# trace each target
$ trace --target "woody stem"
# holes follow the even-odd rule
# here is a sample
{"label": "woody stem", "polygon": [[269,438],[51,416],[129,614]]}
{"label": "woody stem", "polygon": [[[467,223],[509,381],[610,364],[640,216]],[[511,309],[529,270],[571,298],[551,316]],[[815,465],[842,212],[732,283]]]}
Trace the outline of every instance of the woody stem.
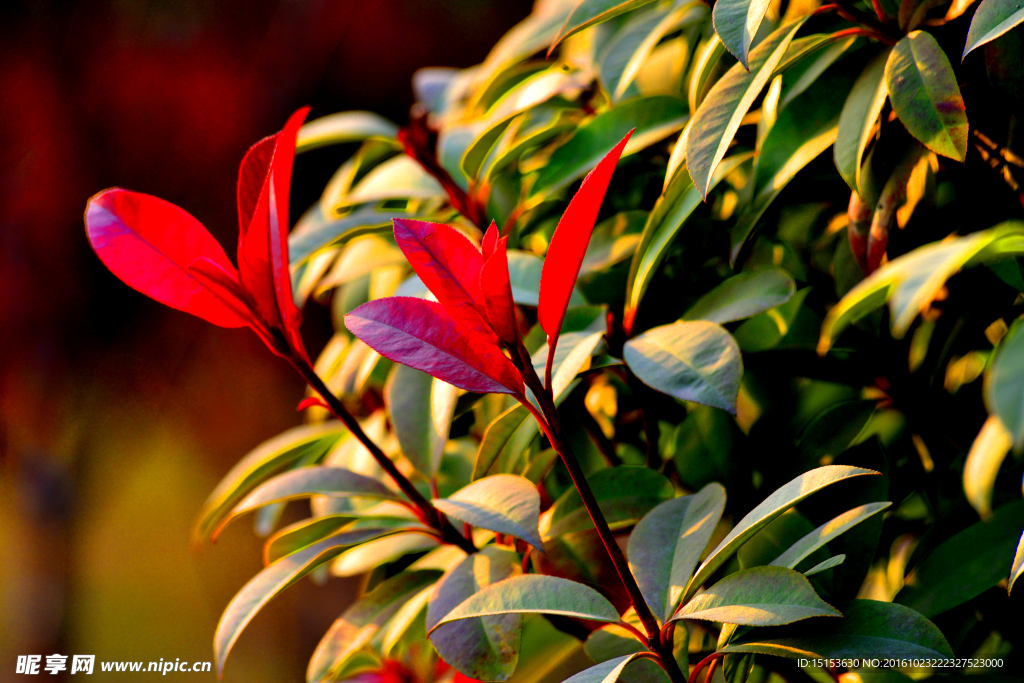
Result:
{"label": "woody stem", "polygon": [[471,540],[458,533],[443,514],[436,509],[395,466],[391,460],[363,430],[357,421],[305,360],[293,357],[289,360],[307,382],[325,401],[330,412],[349,429],[353,436],[364,446],[398,486],[402,492],[415,506],[424,522],[440,532],[445,542],[458,546],[468,553],[475,553],[477,549]]}

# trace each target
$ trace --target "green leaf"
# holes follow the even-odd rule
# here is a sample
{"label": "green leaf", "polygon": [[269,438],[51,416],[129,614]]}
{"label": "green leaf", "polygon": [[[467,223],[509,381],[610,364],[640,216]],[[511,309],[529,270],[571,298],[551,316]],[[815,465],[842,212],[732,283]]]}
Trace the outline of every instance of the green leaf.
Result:
{"label": "green leaf", "polygon": [[[689,81],[687,85],[687,95],[690,111],[694,112],[698,110],[706,98],[708,93],[715,83],[713,76],[718,72],[718,68],[726,49],[716,32],[704,40],[695,51],[694,62],[690,70]],[[680,139],[682,146],[681,151],[679,143],[674,149],[666,177],[666,184],[674,175],[674,171],[677,167],[673,162],[680,163],[685,160],[685,140],[687,136],[686,131]]]}
{"label": "green leaf", "polygon": [[[602,341],[604,332],[593,332],[583,331],[562,334],[556,347],[552,373],[552,392],[557,401],[562,400],[567,389],[592,356],[596,354]],[[531,362],[539,376],[543,376],[546,365],[548,347],[546,343],[540,350],[531,356]]]}
{"label": "green leaf", "polygon": [[861,185],[861,162],[866,148],[871,139],[872,130],[885,102],[887,93],[885,78],[886,63],[889,50],[884,50],[868,63],[855,82],[844,103],[838,124],[834,153],[835,164],[840,174],[851,189],[858,192]]}
{"label": "green leaf", "polygon": [[[660,474],[645,467],[614,467],[600,470],[587,478],[588,483],[608,524],[614,529],[634,524],[650,510],[673,495],[674,491],[670,481]],[[553,504],[543,523],[542,537],[546,539],[593,528],[593,523],[575,488],[570,488]]]}
{"label": "green leaf", "polygon": [[624,360],[637,377],[650,387],[679,399],[721,408],[736,414],[736,403],[742,371],[742,363],[738,345],[725,329],[714,323],[703,321],[683,321],[653,328],[627,342],[624,349]]}
{"label": "green leaf", "polygon": [[296,154],[327,145],[358,141],[371,137],[397,138],[398,126],[374,113],[365,111],[349,111],[330,115],[305,123],[298,132]]}
{"label": "green leaf", "polygon": [[693,572],[721,517],[724,508],[726,496],[724,488],[719,484],[712,482],[696,493],[664,502],[652,510],[639,522],[629,538],[628,553],[630,568],[651,610],[664,622],[671,617]]}
{"label": "green leaf", "polygon": [[474,480],[484,477],[509,442],[528,418],[530,413],[524,406],[517,404],[507,410],[487,426],[480,444],[472,476]]}
{"label": "green leaf", "polygon": [[740,521],[708,556],[691,579],[684,594],[683,602],[696,593],[701,584],[735,553],[740,546],[770,522],[790,508],[814,493],[832,484],[857,476],[879,474],[875,471],[849,466],[831,465],[806,472],[778,489],[741,519]]}
{"label": "green leaf", "polygon": [[815,416],[804,429],[797,443],[797,461],[803,469],[833,461],[855,441],[875,413],[878,401],[866,400],[840,401],[830,406]]}
{"label": "green leaf", "polygon": [[235,465],[213,491],[205,502],[194,531],[197,540],[204,540],[217,528],[238,502],[264,481],[277,472],[301,460],[312,462],[321,458],[341,439],[347,434],[347,430],[340,422],[332,421],[319,425],[305,425],[293,428],[263,443],[245,456]]}
{"label": "green leaf", "polygon": [[1024,22],[1024,3],[1020,0],[982,0],[973,17],[968,33],[963,53],[962,59],[974,49],[992,41],[1006,33],[1016,26]]}
{"label": "green leaf", "polygon": [[[583,649],[593,662],[603,662],[619,657],[644,651],[645,647],[632,632],[617,624],[607,624],[589,634]],[[623,621],[627,621],[632,625],[642,631],[638,618],[635,619],[636,623],[628,619],[629,614],[635,616],[635,610],[623,616]]]}
{"label": "green leaf", "polygon": [[445,195],[440,183],[412,158],[405,155],[399,155],[375,167],[364,176],[348,195],[344,203],[349,205],[393,199],[428,199]]}
{"label": "green leaf", "polygon": [[445,514],[478,527],[520,538],[543,552],[543,545],[538,530],[540,500],[538,492],[533,483],[523,477],[507,474],[498,474],[477,480],[446,499],[436,499],[432,502],[436,508]]}
{"label": "green leaf", "polygon": [[948,59],[932,35],[922,31],[913,31],[901,39],[889,54],[885,69],[885,77],[889,96],[896,114],[911,134],[932,151],[963,162],[967,149],[968,123],[960,90]]}
{"label": "green leaf", "polygon": [[1024,524],[1024,502],[1019,500],[999,507],[989,520],[978,522],[943,542],[917,564],[904,581],[904,585],[893,601],[912,608],[928,617],[934,617],[974,598],[1006,578],[1006,567],[1013,564],[1015,548]]}
{"label": "green leaf", "polygon": [[882,658],[891,657],[946,658],[954,656],[940,630],[920,613],[900,605],[870,600],[852,600],[843,611],[843,619],[820,621],[775,629],[759,629],[730,643],[721,652],[744,652],[773,655],[791,658]]}
{"label": "green leaf", "polygon": [[319,495],[346,497],[360,497],[390,500],[402,500],[401,496],[389,489],[377,480],[340,467],[313,466],[299,468],[277,476],[259,486],[237,505],[211,532],[211,539],[215,540],[226,525],[238,516],[266,505]]}
{"label": "green leaf", "polygon": [[768,208],[796,175],[836,141],[842,102],[834,93],[849,92],[852,82],[852,73],[845,69],[835,69],[818,79],[781,112],[763,140],[755,165],[754,197],[738,216],[732,229],[730,260],[735,263],[758,223]]}
{"label": "green leaf", "polygon": [[566,19],[564,24],[558,32],[551,44],[549,52],[570,36],[589,27],[606,21],[626,12],[651,3],[655,0],[580,0]]}
{"label": "green leaf", "polygon": [[[333,561],[331,568],[332,575],[342,577],[355,576],[397,560],[407,555],[433,549],[438,546],[438,542],[434,537],[419,533],[397,533],[383,538],[376,538],[344,552]],[[394,531],[407,531],[410,529],[397,529]],[[415,524],[408,524],[407,527],[415,527]]]}
{"label": "green leaf", "polygon": [[564,683],[615,683],[620,677],[627,666],[637,658],[637,654],[631,654],[608,660],[586,669],[565,680]]}
{"label": "green leaf", "polygon": [[[995,482],[1001,466],[1013,443],[1013,439],[998,416],[992,415],[987,419],[971,447],[964,465],[963,480],[964,493],[967,500],[983,519],[988,519],[992,513],[992,501]],[[986,388],[992,389],[990,382]]]}
{"label": "green leaf", "polygon": [[791,276],[784,270],[773,268],[767,268],[738,274],[726,280],[698,300],[682,317],[683,321],[702,320],[723,324],[751,317],[785,303],[792,297],[795,291],[795,284]]}
{"label": "green leaf", "polygon": [[465,675],[479,680],[500,681],[508,679],[515,670],[519,657],[522,615],[514,614],[488,616],[445,624],[434,630],[441,619],[466,600],[488,586],[521,573],[517,554],[512,550],[493,545],[466,557],[442,578],[429,601],[426,618],[426,630],[431,631],[430,640],[443,659]]}
{"label": "green leaf", "polygon": [[[523,251],[510,249],[507,253],[510,282],[514,302],[520,305],[537,307],[539,299],[540,280],[543,267],[543,259],[531,253]],[[569,305],[574,306],[586,305],[586,300],[574,289]]]}
{"label": "green leaf", "polygon": [[340,533],[279,560],[265,568],[248,582],[232,599],[221,616],[214,636],[214,652],[218,676],[222,675],[226,658],[243,630],[257,613],[275,596],[311,571],[339,554],[346,548],[360,543],[379,534],[379,530],[368,529],[349,533]]}
{"label": "green leaf", "polygon": [[1023,533],[1018,544],[1011,569],[1008,584],[1008,593],[1011,593],[1016,581],[1024,571],[1024,535]]}
{"label": "green leaf", "polygon": [[431,570],[421,571],[406,571],[383,582],[376,589],[360,598],[353,604],[335,621],[319,643],[308,664],[306,676],[307,683],[324,683],[335,680],[335,674],[339,673],[351,657],[368,645],[386,623],[404,605],[406,601],[437,580],[439,572]]}
{"label": "green leaf", "polygon": [[847,557],[844,553],[827,559],[817,564],[803,572],[804,576],[809,577],[839,565],[843,563]]}
{"label": "green leaf", "polygon": [[995,262],[1024,252],[1024,222],[1007,222],[992,228],[966,236],[922,246],[886,264],[853,288],[828,314],[823,325],[818,347],[819,354],[824,355],[843,329],[889,301],[892,335],[901,339],[920,312],[926,309],[944,287],[946,280],[962,268]]}
{"label": "green leaf", "polygon": [[389,210],[379,209],[375,206],[361,207],[336,219],[329,219],[324,216],[320,204],[316,203],[302,216],[289,236],[289,246],[290,262],[293,268],[305,262],[321,250],[340,242],[345,242],[355,237],[369,233],[390,231],[393,218],[427,219],[431,216],[419,216],[404,210]]}
{"label": "green leaf", "polygon": [[995,357],[987,371],[985,381],[985,401],[990,413],[998,417],[1018,452],[1024,447],[1024,331],[1024,323],[1017,319],[999,343]]}
{"label": "green leaf", "polygon": [[404,455],[417,470],[428,478],[436,475],[449,434],[458,392],[457,388],[428,374],[401,364],[395,364],[385,388],[385,401],[394,432]]}
{"label": "green leaf", "polygon": [[714,4],[713,17],[714,28],[725,46],[739,61],[744,67],[748,68],[750,46],[758,31],[770,3],[769,0],[720,0]]}
{"label": "green leaf", "polygon": [[850,510],[830,520],[802,538],[773,560],[770,565],[795,569],[799,563],[840,535],[891,505],[888,501],[866,504]]}
{"label": "green leaf", "polygon": [[750,57],[749,72],[740,64],[735,65],[715,84],[695,114],[689,128],[686,151],[687,168],[695,186],[705,199],[710,191],[713,172],[724,157],[743,118],[770,79],[798,29],[802,26],[803,19],[774,32],[755,48]]}
{"label": "green leaf", "polygon": [[[678,174],[659,198],[649,216],[634,254],[627,282],[626,305],[626,320],[631,327],[641,300],[673,241],[686,221],[703,200],[701,194],[694,186],[688,174]],[[750,159],[751,154],[740,154],[724,159],[714,173],[709,191],[715,188],[720,181],[745,161]]]}
{"label": "green leaf", "polygon": [[841,613],[820,599],[805,576],[791,569],[781,567],[763,566],[738,571],[727,576],[683,605],[674,619],[696,619],[750,626],[778,626],[813,617],[827,616],[842,617]]}
{"label": "green leaf", "polygon": [[624,157],[648,147],[681,129],[686,122],[687,112],[685,103],[679,98],[667,95],[654,95],[629,100],[599,114],[579,128],[571,138],[553,152],[539,174],[530,192],[529,202],[532,206],[590,172],[607,152],[631,129],[636,129],[623,152]]}
{"label": "green leaf", "polygon": [[545,613],[605,622],[618,622],[619,616],[614,606],[593,588],[574,581],[546,575],[530,574],[510,578],[488,586],[461,603],[438,622],[438,626],[459,620],[482,616],[519,613]]}
{"label": "green leaf", "polygon": [[335,534],[351,523],[354,518],[350,515],[343,514],[303,519],[276,532],[264,543],[264,564],[268,565],[284,557]]}

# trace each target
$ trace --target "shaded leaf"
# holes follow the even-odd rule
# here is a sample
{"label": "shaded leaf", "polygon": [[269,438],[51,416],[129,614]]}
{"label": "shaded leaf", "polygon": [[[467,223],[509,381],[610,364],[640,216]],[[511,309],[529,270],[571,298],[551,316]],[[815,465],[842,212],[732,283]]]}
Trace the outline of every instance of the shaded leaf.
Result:
{"label": "shaded leaf", "polygon": [[866,504],[852,509],[830,520],[802,538],[791,546],[783,553],[771,561],[770,565],[785,567],[793,569],[803,560],[838,536],[874,515],[889,507],[892,503],[886,502],[879,502]]}
{"label": "shaded leaf", "polygon": [[906,577],[903,587],[893,600],[914,609],[927,617],[934,617],[974,598],[1006,578],[1006,568],[1012,565],[1015,551],[1021,530],[1024,526],[1024,501],[1016,501],[999,507],[989,520],[978,522],[946,540],[931,551]]}
{"label": "shaded leaf", "polygon": [[328,145],[357,141],[372,137],[397,138],[398,126],[374,113],[366,111],[348,111],[330,115],[305,123],[298,132],[296,152],[298,153]]}
{"label": "shaded leaf", "polygon": [[837,482],[857,476],[879,474],[875,471],[850,466],[832,465],[812,470],[797,477],[778,489],[741,519],[737,524],[704,561],[690,581],[684,594],[684,601],[696,593],[701,584],[717,570],[742,544],[779,515],[817,491]]}
{"label": "shaded leaf", "polygon": [[1024,447],[1024,359],[1021,354],[1024,347],[1024,324],[1017,320],[1010,328],[1007,334],[1000,340],[994,360],[987,370],[985,381],[985,402],[991,414],[997,416],[1005,430],[1006,436],[1018,452]]}
{"label": "shaded leaf", "polygon": [[306,679],[308,683],[324,683],[335,679],[335,674],[341,671],[349,659],[367,645],[387,622],[402,606],[406,601],[438,579],[439,572],[431,570],[419,571],[406,571],[383,582],[371,592],[361,597],[336,620],[321,640],[307,666]]}
{"label": "shaded leaf", "polygon": [[[613,530],[636,522],[655,506],[673,495],[673,488],[670,482],[662,475],[645,467],[614,467],[600,470],[586,478],[605,520]],[[541,535],[546,539],[593,528],[593,523],[576,489],[572,487],[556,500],[545,516]]]}
{"label": "shaded leaf", "polygon": [[214,652],[218,676],[222,675],[226,658],[243,630],[262,607],[280,592],[311,571],[340,553],[347,547],[358,544],[379,534],[378,530],[369,529],[348,533],[340,533],[279,560],[264,569],[247,583],[232,599],[222,614],[215,633],[214,642]]}
{"label": "shaded leaf", "polygon": [[664,622],[671,617],[693,572],[721,517],[725,503],[725,490],[720,484],[710,483],[697,493],[673,499],[660,504],[643,517],[630,536],[628,547],[629,566],[651,610]]}
{"label": "shaded leaf", "polygon": [[[509,267],[510,284],[512,289],[513,300],[516,304],[536,307],[539,302],[540,281],[544,265],[544,260],[531,253],[518,250],[508,250],[507,255]],[[581,306],[587,303],[577,290],[574,290],[570,300],[570,306]]]}
{"label": "shaded leaf", "polygon": [[284,557],[333,535],[352,522],[354,518],[349,515],[341,514],[319,517],[307,518],[279,530],[270,537],[264,545],[263,556],[264,564],[268,565]]}
{"label": "shaded leaf", "polygon": [[[563,335],[560,343],[556,348],[552,366],[552,393],[556,399],[561,399],[570,385],[589,360],[599,350],[604,332],[581,331],[583,332],[570,332]],[[531,356],[531,362],[540,376],[547,365],[548,347],[547,344]]]}
{"label": "shaded leaf", "polygon": [[886,65],[889,51],[885,50],[872,59],[857,78],[844,103],[838,124],[834,153],[835,164],[840,174],[852,190],[860,193],[862,164],[861,159],[870,140],[872,131],[885,102],[887,93],[885,77]]}
{"label": "shaded leaf", "polygon": [[650,387],[679,399],[725,409],[735,414],[737,397],[742,371],[742,363],[738,346],[730,334],[719,325],[704,321],[682,321],[651,329],[627,342],[624,349],[624,360],[637,377]]}
{"label": "shaded leaf", "polygon": [[973,442],[964,465],[963,480],[964,493],[968,501],[984,520],[992,515],[992,498],[995,481],[1004,459],[1013,444],[1013,439],[997,416],[990,416]]}
{"label": "shaded leaf", "polygon": [[845,553],[832,557],[817,564],[803,572],[805,576],[809,577],[822,572],[826,570],[837,566],[843,563],[846,558]]}
{"label": "shaded leaf", "polygon": [[715,84],[693,117],[687,138],[686,157],[687,169],[696,187],[706,200],[711,184],[712,174],[725,155],[742,120],[771,77],[797,31],[803,25],[801,20],[774,32],[757,46],[750,56],[749,72],[740,64],[735,65]]}
{"label": "shaded leaf", "polygon": [[726,280],[698,300],[682,317],[683,321],[702,320],[722,324],[748,318],[785,303],[792,297],[795,291],[795,282],[785,270],[770,268],[741,273]]}
{"label": "shaded leaf", "polygon": [[441,304],[411,297],[394,297],[366,303],[345,316],[346,328],[383,356],[422,371],[467,391],[522,394],[524,388],[517,370],[498,348],[461,327]]}
{"label": "shaded leaf", "polygon": [[1024,4],[1019,0],[982,0],[972,19],[965,44],[962,59],[974,49],[992,41],[1006,33],[1016,26],[1024,22]]}
{"label": "shaded leaf", "polygon": [[435,499],[433,503],[437,509],[446,514],[474,526],[509,535],[525,540],[539,550],[544,551],[538,530],[540,499],[535,485],[525,478],[508,474],[498,474],[477,480],[446,499]]}
{"label": "shaded leaf", "polygon": [[636,659],[637,654],[631,654],[611,659],[581,671],[567,679],[563,683],[615,683],[620,677],[627,666]]}
{"label": "shaded leaf", "polygon": [[727,576],[703,592],[696,595],[682,606],[675,618],[697,619],[751,626],[778,626],[813,617],[827,616],[842,617],[841,613],[820,599],[805,576],[798,572],[783,567],[763,566],[738,571]]}
{"label": "shaded leaf", "polygon": [[830,310],[823,325],[818,347],[819,354],[825,354],[843,329],[889,301],[892,333],[895,338],[901,338],[921,311],[927,308],[944,287],[947,279],[962,268],[999,261],[1013,255],[1024,253],[1024,222],[1007,222],[993,228],[966,236],[929,244],[918,248],[884,265],[849,291],[837,305]]}
{"label": "shaded leaf", "polygon": [[852,600],[843,610],[843,619],[827,620],[776,629],[758,629],[733,641],[720,651],[727,652],[745,652],[774,655],[791,658],[873,658],[898,657],[943,658],[952,657],[952,651],[939,629],[920,613],[901,605],[870,600]]}
{"label": "shaded leaf", "polygon": [[515,670],[519,656],[522,616],[517,614],[494,615],[445,624],[433,630],[444,616],[457,606],[487,586],[521,573],[518,556],[513,550],[491,545],[464,559],[443,577],[434,589],[429,601],[426,618],[426,630],[431,631],[430,640],[444,660],[467,676],[481,680],[507,680]]}
{"label": "shaded leaf", "polygon": [[899,41],[889,54],[885,69],[887,89],[894,111],[910,133],[932,151],[959,161],[964,161],[967,148],[968,123],[960,90],[948,59],[932,35],[922,31],[913,31]]}
{"label": "shaded leaf", "polygon": [[385,389],[385,401],[393,430],[404,455],[417,470],[429,478],[437,473],[448,438],[458,392],[454,386],[420,371],[404,365],[396,365],[392,371]]}
{"label": "shaded leaf", "polygon": [[769,5],[769,0],[721,0],[714,5],[713,16],[714,28],[725,46],[738,60],[747,69],[750,56],[749,52],[751,44],[757,33]]}
{"label": "shaded leaf", "polygon": [[613,18],[623,13],[650,3],[655,0],[580,0],[569,15],[553,40],[549,49],[549,53],[564,40],[570,36],[582,30]]}
{"label": "shaded leaf", "polygon": [[530,574],[507,579],[486,587],[459,605],[444,617],[439,624],[480,616],[519,613],[545,613],[606,622],[617,622],[619,616],[613,605],[597,591],[583,584],[557,577],[534,574]]}
{"label": "shaded leaf", "polygon": [[515,405],[504,412],[487,426],[480,444],[472,475],[474,480],[484,477],[515,433],[529,417],[529,410],[521,405]]}

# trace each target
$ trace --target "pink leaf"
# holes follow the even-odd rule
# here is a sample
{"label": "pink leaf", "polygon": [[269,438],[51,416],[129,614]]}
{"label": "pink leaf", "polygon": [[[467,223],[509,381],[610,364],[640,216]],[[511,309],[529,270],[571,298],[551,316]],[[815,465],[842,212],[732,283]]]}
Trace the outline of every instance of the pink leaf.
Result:
{"label": "pink leaf", "polygon": [[507,237],[502,237],[493,248],[493,252],[486,261],[481,271],[480,283],[487,310],[488,319],[493,329],[503,341],[513,345],[517,344],[519,336],[509,276],[507,253]]}
{"label": "pink leaf", "polygon": [[[158,198],[113,187],[89,199],[85,215],[87,236],[98,256],[117,277],[136,290],[166,305],[192,314],[220,326],[233,328],[254,324],[255,317],[238,279],[238,274],[221,247],[197,220],[181,208]],[[219,282],[197,276],[188,267],[202,258],[220,273]]]}
{"label": "pink leaf", "polygon": [[[586,177],[561,218],[551,240],[543,266],[540,285],[538,312],[538,320],[550,341],[553,348],[558,337],[569,301],[606,191],[618,160],[631,135],[631,130],[598,164]],[[550,358],[555,355],[551,349]]]}
{"label": "pink leaf", "polygon": [[521,396],[524,392],[522,380],[513,364],[503,355],[498,347],[484,341],[464,328],[438,303],[411,297],[391,297],[366,303],[345,316],[346,327],[356,336],[383,356],[422,371],[462,389],[480,393],[510,393]]}
{"label": "pink leaf", "polygon": [[486,317],[486,308],[480,288],[480,270],[483,264],[483,256],[468,239],[456,230],[448,225],[405,219],[393,219],[396,241],[416,273],[453,318],[470,330],[489,342],[496,343],[498,338],[491,329]]}
{"label": "pink leaf", "polygon": [[289,119],[281,132],[257,143],[249,150],[241,165],[238,186],[239,215],[243,225],[248,217],[248,227],[242,228],[239,245],[239,268],[242,281],[252,294],[259,310],[268,326],[279,329],[285,336],[291,347],[304,355],[299,329],[302,317],[292,298],[287,246],[290,184],[298,131],[309,110],[308,106],[295,112]]}

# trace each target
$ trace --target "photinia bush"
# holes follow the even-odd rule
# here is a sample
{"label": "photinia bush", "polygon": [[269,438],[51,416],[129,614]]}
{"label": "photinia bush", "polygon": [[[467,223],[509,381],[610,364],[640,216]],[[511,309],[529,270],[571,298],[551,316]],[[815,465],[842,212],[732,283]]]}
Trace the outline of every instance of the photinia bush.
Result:
{"label": "photinia bush", "polygon": [[[304,423],[245,455],[210,496],[195,529],[198,539],[214,539],[231,520],[254,511],[267,565],[229,602],[213,639],[218,672],[247,624],[269,599],[303,577],[369,575],[368,584],[325,634],[308,664],[307,681],[473,680],[592,683],[672,681],[909,680],[966,672],[1016,676],[1021,666],[1012,590],[1024,567],[1024,505],[1019,491],[1024,445],[1024,269],[1020,59],[1024,10],[1008,0],[802,3],[742,0],[541,0],[477,68],[420,70],[413,81],[418,102],[403,129],[368,112],[343,112],[306,123],[303,109],[245,155],[238,180],[240,235],[236,268],[202,226],[184,210],[147,195],[111,188],[90,199],[84,220],[98,257],[126,284],[157,300],[225,327],[250,327],[309,383]],[[350,155],[292,231],[287,227],[294,152],[330,145]],[[313,363],[302,346],[300,309],[313,300],[330,305],[336,333]],[[308,500],[308,518],[277,528],[286,505]]]}

